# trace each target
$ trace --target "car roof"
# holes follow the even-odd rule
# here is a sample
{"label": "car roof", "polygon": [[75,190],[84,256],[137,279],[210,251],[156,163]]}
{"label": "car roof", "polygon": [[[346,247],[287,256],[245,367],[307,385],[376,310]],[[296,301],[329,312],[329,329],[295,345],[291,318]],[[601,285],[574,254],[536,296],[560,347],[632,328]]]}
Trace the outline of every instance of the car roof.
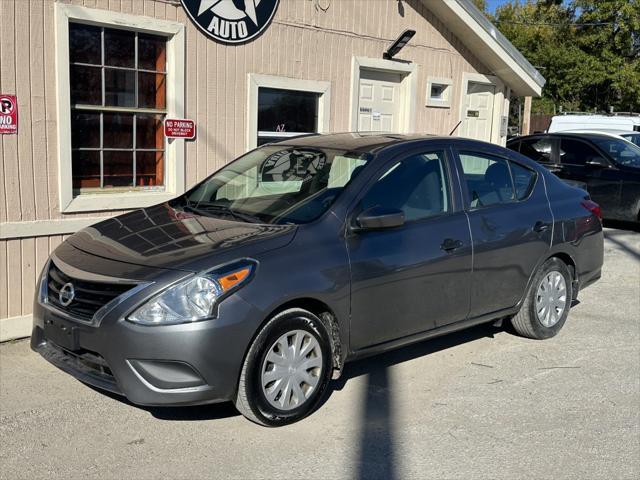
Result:
{"label": "car roof", "polygon": [[423,140],[452,139],[452,137],[446,137],[424,134],[404,134],[369,132],[351,132],[349,133],[317,134],[299,136],[272,143],[275,145],[283,145],[305,147],[326,148],[354,152],[375,153],[387,147],[408,141]]}

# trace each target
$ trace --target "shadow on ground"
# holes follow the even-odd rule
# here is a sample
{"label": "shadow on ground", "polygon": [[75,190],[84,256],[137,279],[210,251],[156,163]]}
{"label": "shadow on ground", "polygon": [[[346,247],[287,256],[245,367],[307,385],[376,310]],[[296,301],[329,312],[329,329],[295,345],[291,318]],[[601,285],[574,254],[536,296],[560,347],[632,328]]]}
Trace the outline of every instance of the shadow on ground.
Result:
{"label": "shadow on ground", "polygon": [[[497,327],[491,324],[481,325],[433,339],[428,340],[386,353],[349,363],[340,379],[332,381],[318,408],[322,407],[334,392],[341,390],[349,380],[366,375],[361,403],[353,408],[353,417],[360,415],[357,425],[359,429],[358,456],[355,462],[356,478],[364,480],[378,479],[393,480],[398,478],[397,466],[398,446],[394,437],[394,408],[392,366],[483,338],[493,338],[496,334],[512,329],[508,322],[505,327]],[[121,396],[97,390],[110,397],[124,403],[147,411],[157,419],[172,421],[197,421],[221,419],[239,415],[232,403],[185,407],[142,407],[131,404],[127,399]]]}
{"label": "shadow on ground", "polygon": [[637,259],[640,259],[640,246],[639,237],[628,231],[620,230],[605,230],[604,233],[605,238]]}
{"label": "shadow on ground", "polygon": [[619,230],[625,230],[637,232],[640,232],[640,223],[627,222],[623,221],[611,220],[603,220],[603,227],[608,228]]}
{"label": "shadow on ground", "polygon": [[[349,379],[367,375],[366,393],[362,410],[364,417],[362,421],[362,465],[373,465],[377,476],[384,472],[384,478],[393,478],[392,463],[393,442],[390,436],[392,411],[392,400],[390,396],[388,367],[485,337],[492,337],[503,329],[488,324],[478,326],[415,344],[393,351],[353,362],[347,365],[341,378],[330,383],[327,393],[319,404],[318,409],[328,400],[333,392],[341,390]],[[136,408],[146,410],[157,419],[173,421],[197,421],[221,419],[239,415],[231,402],[196,406],[172,407],[148,407],[135,405],[122,396],[91,387],[96,391],[113,399]],[[370,478],[374,474],[366,469],[360,473],[362,478]],[[379,464],[384,460],[384,465]]]}

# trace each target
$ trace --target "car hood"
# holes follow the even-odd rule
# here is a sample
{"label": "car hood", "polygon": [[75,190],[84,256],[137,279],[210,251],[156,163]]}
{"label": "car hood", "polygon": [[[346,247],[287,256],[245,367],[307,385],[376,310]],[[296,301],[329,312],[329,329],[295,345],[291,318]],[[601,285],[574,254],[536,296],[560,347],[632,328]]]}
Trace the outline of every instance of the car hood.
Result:
{"label": "car hood", "polygon": [[86,253],[111,260],[147,267],[191,271],[196,272],[239,257],[249,257],[285,246],[293,239],[297,227],[289,225],[271,225],[255,224],[198,215],[175,209],[166,203],[138,210],[102,221],[71,236],[67,241],[76,248]]}

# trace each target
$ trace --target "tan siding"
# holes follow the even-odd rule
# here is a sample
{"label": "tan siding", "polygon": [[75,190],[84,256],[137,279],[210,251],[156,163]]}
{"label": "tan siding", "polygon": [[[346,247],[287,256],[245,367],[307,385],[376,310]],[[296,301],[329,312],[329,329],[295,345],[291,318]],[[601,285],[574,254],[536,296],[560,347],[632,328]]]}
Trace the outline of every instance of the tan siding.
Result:
{"label": "tan siding", "polygon": [[[15,3],[3,1],[0,4],[0,40],[3,44],[0,54],[0,66],[0,75],[3,92],[8,94],[16,92],[16,69],[11,67],[15,65]],[[6,203],[4,207],[8,221],[16,221],[21,220],[21,203],[19,179],[18,148],[18,135],[2,135],[1,139],[3,146],[3,174]],[[22,120],[21,112],[19,111],[19,120]]]}
{"label": "tan siding", "polygon": [[22,240],[7,240],[7,260],[8,282],[7,288],[8,300],[8,316],[10,317],[22,315],[22,265],[21,244]]}
{"label": "tan siding", "polygon": [[0,241],[0,318],[4,318],[8,317],[8,281],[7,283],[8,275],[7,248],[8,241]]}
{"label": "tan siding", "polygon": [[46,114],[46,159],[47,189],[49,193],[49,214],[46,218],[60,218],[60,209],[58,199],[58,167],[57,150],[58,146],[57,129],[56,83],[55,78],[55,45],[53,40],[54,36],[54,22],[50,20],[54,17],[54,6],[53,2],[45,2],[44,23],[44,41],[45,45],[44,56],[45,60],[44,67],[45,102]]}
{"label": "tan siding", "polygon": [[[379,57],[402,30],[413,27],[418,33],[398,57],[418,64],[416,126],[418,132],[450,133],[459,119],[462,72],[488,73],[472,54],[420,0],[333,0],[326,12],[316,8],[314,2],[303,0],[282,0],[273,24],[257,40],[238,47],[221,45],[207,39],[188,19],[182,8],[154,0],[57,0],[61,2],[178,21],[186,25],[186,71],[185,116],[197,120],[198,140],[186,143],[185,179],[188,187],[246,150],[248,73],[255,73],[331,82],[330,128],[333,132],[349,130],[352,56]],[[96,213],[61,214],[58,199],[58,176],[55,73],[54,0],[0,0],[0,92],[18,94],[20,114],[19,136],[0,136],[0,221],[39,220],[96,216]],[[29,314],[38,275],[48,255],[62,240],[62,235],[32,239],[0,241],[0,318]],[[448,110],[424,107],[428,76],[448,77],[453,80],[452,106]],[[121,212],[103,212],[104,217]]]}
{"label": "tan siding", "polygon": [[35,263],[36,259],[35,242],[35,238],[21,239],[22,277],[22,284],[21,297],[22,301],[21,312],[23,314],[31,311],[31,306],[34,294],[35,278]]}
{"label": "tan siding", "polygon": [[49,218],[49,196],[47,177],[48,167],[46,146],[47,142],[46,114],[44,80],[44,2],[31,2],[29,31],[30,43],[30,78],[31,98],[32,130],[31,143],[33,147],[33,181],[35,200],[35,218]]}

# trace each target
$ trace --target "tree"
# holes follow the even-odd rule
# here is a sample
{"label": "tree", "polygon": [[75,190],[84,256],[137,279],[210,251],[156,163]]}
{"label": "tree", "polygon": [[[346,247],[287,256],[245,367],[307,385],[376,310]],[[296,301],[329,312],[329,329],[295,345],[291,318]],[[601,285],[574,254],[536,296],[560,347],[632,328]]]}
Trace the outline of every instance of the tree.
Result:
{"label": "tree", "polygon": [[488,12],[487,11],[487,0],[472,0],[472,1],[478,9],[484,13]]}
{"label": "tree", "polygon": [[587,89],[589,96],[594,99],[594,106],[600,109],[615,106],[622,110],[638,110],[640,103],[640,0],[574,0],[575,8],[580,12],[577,22],[582,25],[578,39],[580,48],[590,57],[590,62],[594,69],[592,76],[593,80]]}
{"label": "tree", "polygon": [[582,111],[606,111],[611,107],[619,111],[640,111],[640,0],[543,0],[536,2],[532,0],[512,1],[498,8],[492,19],[501,31],[545,77],[547,81],[541,99],[534,100],[534,111],[541,113],[553,113],[555,108],[562,106],[565,110]]}

